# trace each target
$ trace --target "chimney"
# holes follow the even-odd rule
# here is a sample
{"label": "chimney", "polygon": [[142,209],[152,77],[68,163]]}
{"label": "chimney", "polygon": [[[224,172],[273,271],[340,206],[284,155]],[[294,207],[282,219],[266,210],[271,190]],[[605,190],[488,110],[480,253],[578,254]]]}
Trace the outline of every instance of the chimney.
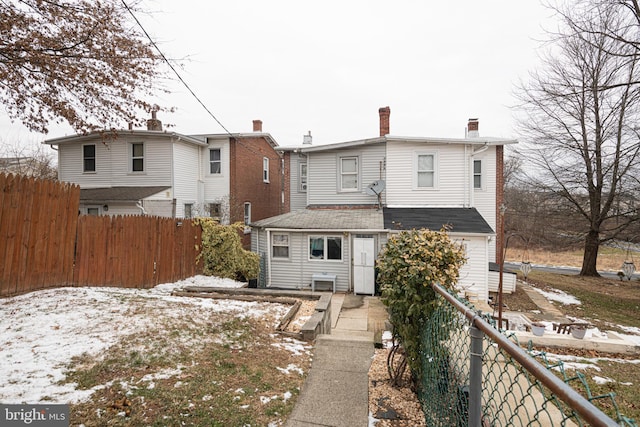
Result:
{"label": "chimney", "polygon": [[471,118],[468,120],[467,133],[467,137],[470,138],[478,138],[479,136],[479,122],[478,118]]}
{"label": "chimney", "polygon": [[262,121],[260,120],[253,120],[253,132],[262,132]]}
{"label": "chimney", "polygon": [[162,122],[156,118],[156,109],[152,110],[152,118],[148,120],[147,121],[147,130],[152,131],[162,131]]}
{"label": "chimney", "polygon": [[310,132],[309,130],[307,135],[303,135],[303,145],[310,145],[312,144],[312,140],[311,131]]}
{"label": "chimney", "polygon": [[383,107],[379,109],[380,123],[380,136],[382,137],[390,133],[390,109],[387,105],[387,107]]}

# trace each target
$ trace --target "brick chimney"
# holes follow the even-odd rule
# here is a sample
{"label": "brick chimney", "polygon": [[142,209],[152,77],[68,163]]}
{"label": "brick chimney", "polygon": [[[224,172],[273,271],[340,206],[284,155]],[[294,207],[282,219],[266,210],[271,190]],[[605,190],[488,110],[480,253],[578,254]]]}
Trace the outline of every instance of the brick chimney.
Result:
{"label": "brick chimney", "polygon": [[478,118],[471,118],[468,120],[467,133],[467,137],[470,138],[478,138],[479,136],[479,122]]}
{"label": "brick chimney", "polygon": [[387,105],[387,107],[383,107],[379,109],[380,125],[380,136],[382,137],[390,133],[390,109]]}
{"label": "brick chimney", "polygon": [[253,120],[253,132],[262,132],[262,121],[260,120]]}
{"label": "brick chimney", "polygon": [[162,131],[162,122],[156,118],[156,110],[152,110],[152,118],[147,120],[147,130],[152,131]]}

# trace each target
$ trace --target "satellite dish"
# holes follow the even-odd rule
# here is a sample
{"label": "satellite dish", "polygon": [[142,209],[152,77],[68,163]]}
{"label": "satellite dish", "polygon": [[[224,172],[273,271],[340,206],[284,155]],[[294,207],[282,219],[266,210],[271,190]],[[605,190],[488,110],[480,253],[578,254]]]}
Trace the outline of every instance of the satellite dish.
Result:
{"label": "satellite dish", "polygon": [[367,187],[365,191],[366,194],[374,196],[379,196],[382,191],[384,190],[385,186],[385,181],[383,180],[376,180]]}

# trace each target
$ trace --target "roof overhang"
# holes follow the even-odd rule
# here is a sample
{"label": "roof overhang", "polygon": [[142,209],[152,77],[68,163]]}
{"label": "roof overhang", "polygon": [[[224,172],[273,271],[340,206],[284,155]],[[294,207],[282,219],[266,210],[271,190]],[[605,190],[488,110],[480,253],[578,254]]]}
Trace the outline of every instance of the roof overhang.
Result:
{"label": "roof overhang", "polygon": [[93,203],[98,204],[120,202],[136,202],[152,196],[172,187],[167,186],[154,186],[150,187],[120,187],[98,188],[86,188],[80,190],[80,201],[83,203]]}
{"label": "roof overhang", "polygon": [[420,208],[416,207],[406,208],[391,208],[383,207],[384,217],[384,227],[390,230],[405,230],[426,228],[437,231],[446,226],[451,234],[495,235],[495,232],[478,211],[474,208]]}
{"label": "roof overhang", "polygon": [[113,141],[117,141],[120,137],[129,137],[149,139],[152,138],[164,138],[174,142],[184,142],[200,146],[206,146],[206,142],[202,139],[195,137],[180,134],[172,132],[141,130],[118,130],[114,132],[93,132],[86,134],[81,134],[49,139],[42,143],[50,146],[90,141],[98,141],[106,143]]}

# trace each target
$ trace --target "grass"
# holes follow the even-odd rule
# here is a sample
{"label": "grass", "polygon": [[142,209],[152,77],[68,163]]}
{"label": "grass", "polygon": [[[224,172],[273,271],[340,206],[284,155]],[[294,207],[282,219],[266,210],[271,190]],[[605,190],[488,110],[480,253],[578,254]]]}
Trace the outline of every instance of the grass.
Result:
{"label": "grass", "polygon": [[135,425],[156,426],[175,425],[198,426],[259,426],[284,420],[292,410],[305,377],[297,373],[285,373],[278,369],[294,364],[307,372],[310,365],[310,355],[295,356],[288,350],[272,344],[282,338],[273,338],[273,321],[237,318],[230,314],[213,314],[208,324],[196,324],[188,319],[159,319],[155,326],[142,334],[132,336],[109,349],[99,357],[85,355],[72,360],[65,382],[76,382],[79,389],[97,388],[89,400],[71,406],[71,425],[98,426],[131,426]]}
{"label": "grass", "polygon": [[[583,253],[582,249],[562,251],[551,251],[537,248],[529,249],[525,249],[517,247],[509,247],[506,253],[505,260],[511,262],[520,262],[524,260],[528,260],[534,264],[579,267],[582,265]],[[620,271],[620,268],[627,257],[626,250],[608,247],[600,247],[597,264],[597,269],[603,271]],[[635,262],[640,255],[636,253]]]}
{"label": "grass", "polygon": [[[529,274],[528,282],[541,289],[558,289],[574,296],[581,301],[581,305],[565,305],[553,303],[566,316],[575,317],[589,321],[601,330],[610,330],[624,332],[619,326],[628,326],[640,328],[640,281],[624,281],[602,278],[588,278],[575,275],[565,275],[534,271]],[[601,396],[614,393],[616,403],[623,415],[640,421],[640,364],[638,356],[630,356],[612,355],[578,349],[561,349],[544,349],[554,354],[569,354],[590,359],[594,367],[583,372],[586,383],[593,396]],[[513,294],[504,296],[504,301],[510,310],[527,312],[537,308],[520,288]],[[610,399],[597,399],[596,405],[610,416],[614,418],[615,411]],[[601,384],[594,380],[595,376],[614,380]],[[576,389],[583,388],[578,381],[573,381],[569,384]]]}

